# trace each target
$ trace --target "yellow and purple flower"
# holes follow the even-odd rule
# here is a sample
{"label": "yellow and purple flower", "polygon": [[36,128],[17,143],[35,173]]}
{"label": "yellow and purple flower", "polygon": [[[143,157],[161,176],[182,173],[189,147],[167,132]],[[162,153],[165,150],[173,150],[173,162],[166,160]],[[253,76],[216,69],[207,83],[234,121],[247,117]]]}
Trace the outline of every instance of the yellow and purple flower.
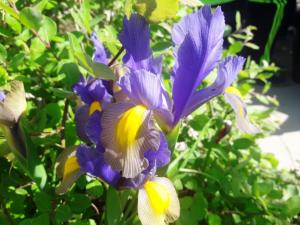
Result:
{"label": "yellow and purple flower", "polygon": [[[117,188],[132,188],[139,189],[138,213],[143,225],[164,224],[175,221],[179,215],[179,204],[175,189],[167,178],[160,178],[155,176],[156,170],[168,164],[170,160],[170,152],[165,135],[175,127],[181,119],[187,116],[200,106],[214,97],[224,93],[232,83],[243,66],[245,59],[241,57],[228,57],[222,60],[223,42],[223,36],[225,28],[224,16],[219,6],[212,14],[210,6],[205,6],[201,10],[185,17],[175,25],[172,31],[172,38],[174,45],[175,64],[171,74],[172,86],[172,98],[164,88],[161,74],[162,70],[162,63],[161,58],[154,58],[150,46],[150,33],[149,26],[144,18],[136,14],[131,15],[129,19],[125,17],[123,21],[123,28],[120,34],[120,40],[126,52],[123,58],[123,62],[127,72],[116,81],[109,83],[100,79],[82,78],[74,87],[74,92],[80,96],[83,104],[76,114],[76,124],[79,137],[89,145],[83,144],[78,147],[75,153],[65,160],[65,165],[70,165],[73,169],[63,168],[68,171],[75,171],[79,174],[86,173],[98,177]],[[95,50],[93,61],[107,64],[107,53],[104,47],[93,33],[92,38]],[[214,69],[218,70],[216,80],[209,86],[199,90],[199,86],[203,81]],[[226,91],[226,98],[231,98]],[[244,118],[245,111],[239,118]],[[230,102],[235,110],[235,105]]]}

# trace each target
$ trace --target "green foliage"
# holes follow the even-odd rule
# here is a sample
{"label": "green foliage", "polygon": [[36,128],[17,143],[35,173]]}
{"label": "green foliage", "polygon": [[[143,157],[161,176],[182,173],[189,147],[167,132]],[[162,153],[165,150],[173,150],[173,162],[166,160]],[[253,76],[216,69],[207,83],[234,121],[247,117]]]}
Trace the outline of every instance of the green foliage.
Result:
{"label": "green foliage", "polygon": [[[93,225],[98,224],[139,224],[136,209],[136,193],[132,191],[117,191],[96,178],[83,175],[65,195],[56,195],[55,190],[59,183],[55,168],[56,157],[68,147],[79,144],[74,123],[74,114],[77,101],[71,90],[72,85],[77,82],[81,73],[85,75],[89,74],[106,79],[115,77],[111,69],[101,64],[91,62],[93,47],[89,37],[94,30],[114,57],[120,48],[118,37],[124,14],[128,15],[132,12],[135,1],[87,0],[83,1],[35,0],[20,1],[1,1],[0,43],[0,84],[3,90],[11,80],[20,80],[24,83],[27,95],[27,111],[20,123],[29,153],[27,163],[29,171],[25,172],[16,158],[8,149],[2,132],[0,136],[0,224],[40,225],[55,224]],[[168,138],[170,146],[173,150],[173,158],[166,171],[167,176],[172,180],[178,192],[181,205],[181,217],[175,224],[189,225],[206,224],[216,225],[247,224],[296,224],[299,220],[300,190],[298,186],[298,177],[291,172],[277,170],[278,161],[273,155],[261,153],[256,141],[277,129],[280,126],[269,119],[271,114],[279,104],[276,99],[266,94],[270,87],[269,79],[278,68],[273,64],[265,62],[258,64],[249,58],[244,69],[239,76],[236,85],[246,102],[250,104],[255,100],[266,107],[262,108],[247,107],[252,121],[259,124],[263,132],[256,136],[245,135],[236,128],[234,115],[222,96],[203,106],[183,122],[179,133],[175,130]],[[177,15],[177,19],[194,10],[191,6],[198,6],[197,2],[186,0],[177,13],[177,1],[157,1],[149,2],[159,6],[147,17],[151,21],[160,23],[151,25],[152,46],[155,55],[163,55],[164,59],[163,77],[169,78],[169,71],[173,64],[170,34],[173,20],[164,21]],[[237,28],[228,28],[226,35],[229,45],[224,51],[224,56],[236,55],[246,48],[259,48],[252,42],[254,27],[241,28],[240,23],[241,15],[237,14]],[[219,134],[225,125],[223,121],[233,121],[230,133],[220,139]],[[146,13],[144,6],[135,5],[142,15]],[[257,83],[262,84],[262,93],[255,88]],[[164,84],[170,92],[170,84],[167,78]],[[165,3],[172,3],[165,12]],[[204,85],[209,84],[213,78],[209,77]],[[140,4],[146,1],[136,1]]]}

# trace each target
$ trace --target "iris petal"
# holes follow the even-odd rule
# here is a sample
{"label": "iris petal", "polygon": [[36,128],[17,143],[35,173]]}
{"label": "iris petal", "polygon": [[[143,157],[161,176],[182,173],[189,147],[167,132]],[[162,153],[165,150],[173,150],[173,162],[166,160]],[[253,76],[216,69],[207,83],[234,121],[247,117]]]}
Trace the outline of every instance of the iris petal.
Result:
{"label": "iris petal", "polygon": [[[160,135],[152,120],[151,112],[148,110],[139,110],[142,108],[135,108],[136,106],[126,103],[114,103],[103,112],[101,123],[102,124],[101,141],[106,149],[105,154],[105,159],[112,167],[114,169],[118,171],[122,171],[122,175],[127,178],[132,178],[136,176],[146,168],[148,167],[148,162],[144,157],[144,152],[149,149],[155,151],[158,149],[160,142]],[[125,131],[118,134],[118,129]],[[136,116],[140,118],[135,121]],[[133,133],[131,129],[135,129]],[[122,125],[123,127],[117,128]],[[134,111],[137,109],[140,111]],[[123,137],[125,141],[122,140]],[[134,114],[138,113],[138,115]]]}
{"label": "iris petal", "polygon": [[123,46],[126,51],[123,61],[128,67],[134,70],[140,69],[144,69],[151,72],[155,74],[161,74],[161,68],[162,66],[160,58],[153,58],[151,49],[150,48],[150,34],[149,25],[143,17],[136,14],[132,14],[129,20],[125,17],[123,21],[123,28],[120,34],[120,40]]}
{"label": "iris petal", "polygon": [[256,134],[260,132],[260,128],[255,125],[251,123],[248,117],[246,109],[246,106],[239,94],[236,93],[236,90],[235,92],[229,91],[228,92],[226,91],[224,95],[227,102],[230,104],[234,111],[236,116],[237,125],[240,130],[246,133],[252,134]]}
{"label": "iris petal", "polygon": [[179,217],[180,211],[180,207],[179,202],[176,191],[172,183],[167,178],[155,177],[149,181],[145,182],[144,188],[140,189],[138,195],[138,215],[140,220],[143,225],[165,225],[174,222]]}
{"label": "iris petal", "polygon": [[198,86],[203,80],[213,69],[217,64],[221,57],[223,40],[223,35],[225,27],[224,16],[219,6],[212,15],[210,6],[205,6],[200,10],[183,18],[179,23],[174,26],[172,33],[172,38],[175,45],[175,59],[176,57],[175,65],[173,69],[173,85],[174,115],[174,123],[176,124],[180,119],[187,103]]}

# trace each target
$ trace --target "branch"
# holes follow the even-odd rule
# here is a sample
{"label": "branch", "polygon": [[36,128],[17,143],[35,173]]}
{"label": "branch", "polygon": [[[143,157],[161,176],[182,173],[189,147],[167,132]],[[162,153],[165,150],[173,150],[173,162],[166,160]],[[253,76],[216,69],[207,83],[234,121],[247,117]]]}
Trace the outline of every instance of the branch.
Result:
{"label": "branch", "polygon": [[124,50],[124,49],[122,46],[118,52],[114,57],[108,64],[109,67],[113,65],[113,64],[122,53]]}

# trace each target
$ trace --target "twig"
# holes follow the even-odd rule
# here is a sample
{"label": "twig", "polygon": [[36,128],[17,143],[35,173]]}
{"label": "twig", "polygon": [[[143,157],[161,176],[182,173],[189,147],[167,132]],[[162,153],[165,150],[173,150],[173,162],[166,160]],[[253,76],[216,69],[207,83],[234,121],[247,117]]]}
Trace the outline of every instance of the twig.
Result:
{"label": "twig", "polygon": [[112,64],[113,66],[113,64],[122,53],[124,50],[124,49],[122,46],[118,52],[108,64],[109,68]]}
{"label": "twig", "polygon": [[61,126],[61,144],[64,148],[65,144],[65,127],[68,114],[69,102],[68,98],[67,100],[66,98],[65,102],[63,114]]}
{"label": "twig", "polygon": [[[51,47],[50,43],[44,40],[39,34],[36,30],[32,29],[30,29],[33,34],[45,45],[45,47],[49,49],[50,47],[51,49]],[[16,6],[14,1],[9,1],[10,6],[12,7],[15,12],[19,15],[19,11]]]}

